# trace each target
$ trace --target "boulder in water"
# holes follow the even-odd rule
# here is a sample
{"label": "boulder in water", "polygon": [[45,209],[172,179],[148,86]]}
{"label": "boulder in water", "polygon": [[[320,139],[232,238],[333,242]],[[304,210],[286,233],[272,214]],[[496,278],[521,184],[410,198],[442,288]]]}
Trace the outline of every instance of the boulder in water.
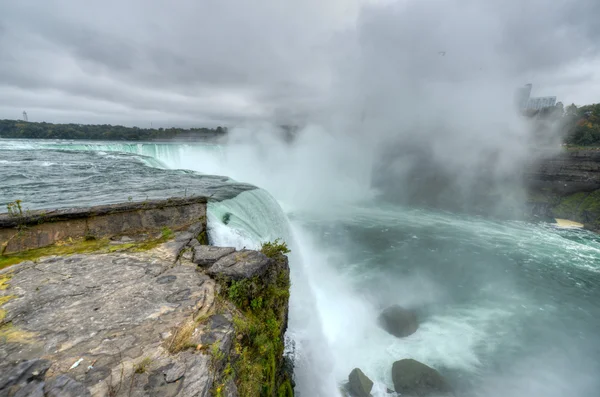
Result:
{"label": "boulder in water", "polygon": [[411,335],[418,329],[419,323],[415,312],[397,305],[393,305],[383,310],[378,319],[378,323],[384,330],[397,337],[405,337]]}
{"label": "boulder in water", "polygon": [[347,386],[348,391],[352,397],[369,397],[371,391],[373,387],[373,382],[358,368],[354,368],[349,375],[349,382]]}
{"label": "boulder in water", "polygon": [[434,369],[424,364],[412,359],[405,359],[394,362],[392,369],[392,378],[394,385],[395,391],[403,395],[412,395],[420,397],[426,396],[437,395],[441,393],[450,393],[451,390],[443,376]]}

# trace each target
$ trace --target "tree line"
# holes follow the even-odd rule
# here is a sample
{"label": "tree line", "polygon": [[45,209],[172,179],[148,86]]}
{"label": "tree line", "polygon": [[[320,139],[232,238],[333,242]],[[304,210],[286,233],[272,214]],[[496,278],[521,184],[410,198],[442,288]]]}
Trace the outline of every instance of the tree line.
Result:
{"label": "tree line", "polygon": [[567,133],[565,137],[565,143],[580,146],[600,146],[600,104],[593,104],[584,106],[578,108],[574,105],[569,106],[566,110],[566,114],[569,119]]}
{"label": "tree line", "polygon": [[43,122],[29,122],[18,120],[0,120],[0,138],[9,138],[46,139],[76,139],[99,140],[120,140],[135,141],[184,138],[190,139],[208,136],[220,136],[227,133],[227,128],[223,127],[209,128],[192,128],[188,129],[178,128],[160,128],[156,129],[133,127],[128,127],[117,125],[56,124]]}
{"label": "tree line", "polygon": [[532,111],[526,111],[525,116],[536,119],[550,121],[553,123],[557,123],[564,143],[568,145],[579,146],[600,146],[600,103],[577,107],[574,103],[564,108],[560,102],[554,107],[550,107]]}
{"label": "tree line", "polygon": [[[154,129],[150,128],[128,127],[117,125],[56,124],[43,122],[29,122],[18,120],[0,120],[0,138],[54,139],[122,140],[133,141],[171,139],[192,139],[210,136],[218,137],[227,133],[227,128],[223,127],[209,128],[192,128],[188,129],[178,128],[162,128]],[[558,127],[564,143],[569,145],[580,146],[600,146],[600,103],[578,107],[573,104],[565,107],[559,102],[556,106],[535,110],[528,110],[523,113],[526,117],[540,121],[536,127],[541,130],[546,130],[550,124]],[[293,140],[297,132],[297,128],[286,126],[281,126],[287,139]]]}

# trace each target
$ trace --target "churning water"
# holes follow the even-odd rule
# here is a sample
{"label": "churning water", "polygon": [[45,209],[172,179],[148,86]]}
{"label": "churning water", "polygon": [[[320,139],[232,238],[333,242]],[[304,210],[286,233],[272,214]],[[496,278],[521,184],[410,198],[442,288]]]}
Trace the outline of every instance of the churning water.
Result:
{"label": "churning water", "polygon": [[[560,230],[546,224],[500,221],[390,205],[373,198],[367,187],[356,183],[364,177],[351,170],[355,178],[343,173],[323,184],[318,174],[331,172],[313,158],[303,168],[294,163],[293,153],[269,162],[269,154],[251,147],[192,144],[177,144],[0,140],[0,204],[20,198],[29,209],[76,206],[179,195],[205,194],[215,198],[209,205],[210,238],[214,244],[256,248],[262,241],[284,238],[291,247],[292,287],[289,336],[295,349],[297,389],[303,397],[335,396],[340,385],[354,367],[360,367],[376,384],[373,395],[385,395],[386,386],[391,388],[391,363],[402,358],[413,358],[434,367],[446,376],[461,396],[556,397],[560,396],[600,396],[600,239],[594,234],[579,230]],[[377,328],[376,317],[381,309],[394,303],[417,309],[421,323],[418,332],[400,340]],[[264,190],[240,182],[252,183]]]}

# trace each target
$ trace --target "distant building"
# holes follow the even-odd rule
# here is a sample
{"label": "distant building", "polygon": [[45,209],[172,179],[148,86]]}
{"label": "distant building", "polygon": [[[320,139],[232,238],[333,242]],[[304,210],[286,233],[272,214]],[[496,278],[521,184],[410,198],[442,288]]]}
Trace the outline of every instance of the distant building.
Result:
{"label": "distant building", "polygon": [[532,88],[532,84],[526,84],[526,85],[518,89],[516,95],[516,100],[518,108],[522,110],[527,108],[528,101],[529,101]]}
{"label": "distant building", "polygon": [[516,95],[516,100],[518,108],[522,111],[527,110],[538,110],[549,107],[554,107],[556,104],[556,96],[538,97],[531,97],[532,84],[526,84],[526,85],[518,89]]}
{"label": "distant building", "polygon": [[530,98],[527,104],[527,109],[530,110],[538,110],[549,107],[554,107],[556,103],[556,97],[554,96],[550,96],[546,97],[538,97]]}

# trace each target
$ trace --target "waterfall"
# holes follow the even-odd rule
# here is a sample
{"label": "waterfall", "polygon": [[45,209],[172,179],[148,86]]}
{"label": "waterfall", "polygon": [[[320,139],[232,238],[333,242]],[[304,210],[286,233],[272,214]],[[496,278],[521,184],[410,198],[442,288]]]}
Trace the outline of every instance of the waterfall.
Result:
{"label": "waterfall", "polygon": [[293,345],[295,361],[295,376],[297,384],[297,395],[330,397],[338,394],[333,368],[333,358],[324,334],[319,307],[315,298],[315,288],[309,276],[311,263],[307,262],[303,254],[308,249],[298,237],[298,230],[292,227],[276,200],[268,193],[260,188],[241,193],[232,199],[208,203],[208,217],[209,239],[212,244],[222,246],[232,246],[238,249],[247,248],[259,248],[261,243],[279,238],[286,242],[291,251],[289,256],[291,275],[290,317],[289,321],[288,338]]}

